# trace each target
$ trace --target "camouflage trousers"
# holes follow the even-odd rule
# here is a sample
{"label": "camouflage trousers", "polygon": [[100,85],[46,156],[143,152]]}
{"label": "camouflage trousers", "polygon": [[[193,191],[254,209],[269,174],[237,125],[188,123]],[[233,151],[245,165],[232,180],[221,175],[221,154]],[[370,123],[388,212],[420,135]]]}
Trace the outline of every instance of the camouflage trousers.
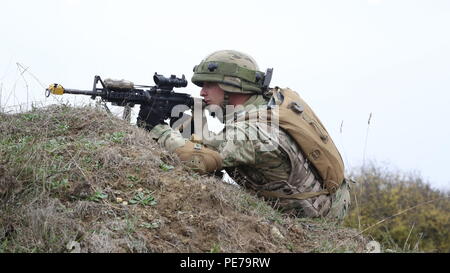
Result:
{"label": "camouflage trousers", "polygon": [[309,217],[313,218],[318,217],[323,217],[327,219],[340,222],[347,216],[351,201],[350,190],[348,182],[344,181],[336,192],[331,195],[323,195],[317,198],[313,198],[304,200],[288,199],[272,199],[272,205],[277,209],[284,213],[297,217]]}
{"label": "camouflage trousers", "polygon": [[329,212],[326,217],[330,219],[335,219],[339,221],[342,221],[347,215],[351,204],[350,187],[349,183],[346,179],[344,181],[340,187],[332,197],[332,205]]}

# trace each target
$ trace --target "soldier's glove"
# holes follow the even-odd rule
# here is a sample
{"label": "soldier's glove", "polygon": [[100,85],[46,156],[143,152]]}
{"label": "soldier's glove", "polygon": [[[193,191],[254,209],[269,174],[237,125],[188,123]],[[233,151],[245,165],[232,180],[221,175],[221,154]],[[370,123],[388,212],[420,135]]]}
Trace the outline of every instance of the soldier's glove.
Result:
{"label": "soldier's glove", "polygon": [[205,147],[201,144],[192,142],[193,141],[187,141],[184,145],[176,149],[175,152],[179,157],[181,161],[185,163],[187,166],[200,173],[203,174],[214,172],[222,169],[223,160],[218,152]]}
{"label": "soldier's glove", "polygon": [[166,124],[164,121],[166,114],[164,108],[162,105],[154,104],[143,104],[140,106],[140,110],[138,114],[137,121],[137,126],[138,126],[145,129],[149,131],[153,129],[156,125],[161,124]]}

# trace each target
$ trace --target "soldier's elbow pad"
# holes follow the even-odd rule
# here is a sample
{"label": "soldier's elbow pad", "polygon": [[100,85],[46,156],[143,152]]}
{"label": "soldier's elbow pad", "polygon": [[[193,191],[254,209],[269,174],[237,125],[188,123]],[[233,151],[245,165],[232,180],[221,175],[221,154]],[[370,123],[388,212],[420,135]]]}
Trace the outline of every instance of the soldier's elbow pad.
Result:
{"label": "soldier's elbow pad", "polygon": [[189,167],[200,173],[208,173],[213,172],[217,170],[221,170],[223,161],[219,153],[215,151],[205,147],[203,145],[189,141],[187,141],[183,146],[176,149],[175,152],[184,163]]}

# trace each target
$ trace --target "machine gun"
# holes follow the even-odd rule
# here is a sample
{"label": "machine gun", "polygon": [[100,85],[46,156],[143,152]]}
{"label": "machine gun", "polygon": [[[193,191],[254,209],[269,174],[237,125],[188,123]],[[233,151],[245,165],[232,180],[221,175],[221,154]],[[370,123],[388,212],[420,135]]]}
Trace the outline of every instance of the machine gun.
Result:
{"label": "machine gun", "polygon": [[[58,84],[51,84],[46,90],[46,97],[49,97],[51,93],[55,95],[72,94],[90,95],[92,100],[99,96],[105,102],[110,102],[114,105],[121,106],[127,106],[132,107],[136,104],[156,105],[158,109],[164,113],[165,119],[170,118],[171,110],[178,105],[184,105],[192,109],[194,103],[194,99],[191,95],[183,93],[177,93],[173,91],[174,88],[185,87],[188,85],[184,75],[180,79],[173,75],[168,78],[155,73],[153,79],[156,85],[155,86],[135,85],[131,81],[106,79],[103,81],[100,76],[95,76],[92,91],[72,89],[67,89]],[[99,82],[101,86],[99,87]]]}

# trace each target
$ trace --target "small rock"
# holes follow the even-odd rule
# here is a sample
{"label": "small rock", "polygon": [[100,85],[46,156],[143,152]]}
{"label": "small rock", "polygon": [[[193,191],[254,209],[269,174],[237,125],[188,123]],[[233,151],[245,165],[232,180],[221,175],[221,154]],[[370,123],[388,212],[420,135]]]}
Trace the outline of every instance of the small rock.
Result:
{"label": "small rock", "polygon": [[280,240],[284,240],[285,238],[276,226],[273,226],[271,229],[271,235],[275,238]]}
{"label": "small rock", "polygon": [[81,248],[80,243],[79,243],[75,241],[69,241],[66,246],[66,248],[69,252],[70,253],[81,253]]}
{"label": "small rock", "polygon": [[376,241],[370,241],[366,246],[366,253],[381,253],[381,248],[380,243],[379,243]]}

